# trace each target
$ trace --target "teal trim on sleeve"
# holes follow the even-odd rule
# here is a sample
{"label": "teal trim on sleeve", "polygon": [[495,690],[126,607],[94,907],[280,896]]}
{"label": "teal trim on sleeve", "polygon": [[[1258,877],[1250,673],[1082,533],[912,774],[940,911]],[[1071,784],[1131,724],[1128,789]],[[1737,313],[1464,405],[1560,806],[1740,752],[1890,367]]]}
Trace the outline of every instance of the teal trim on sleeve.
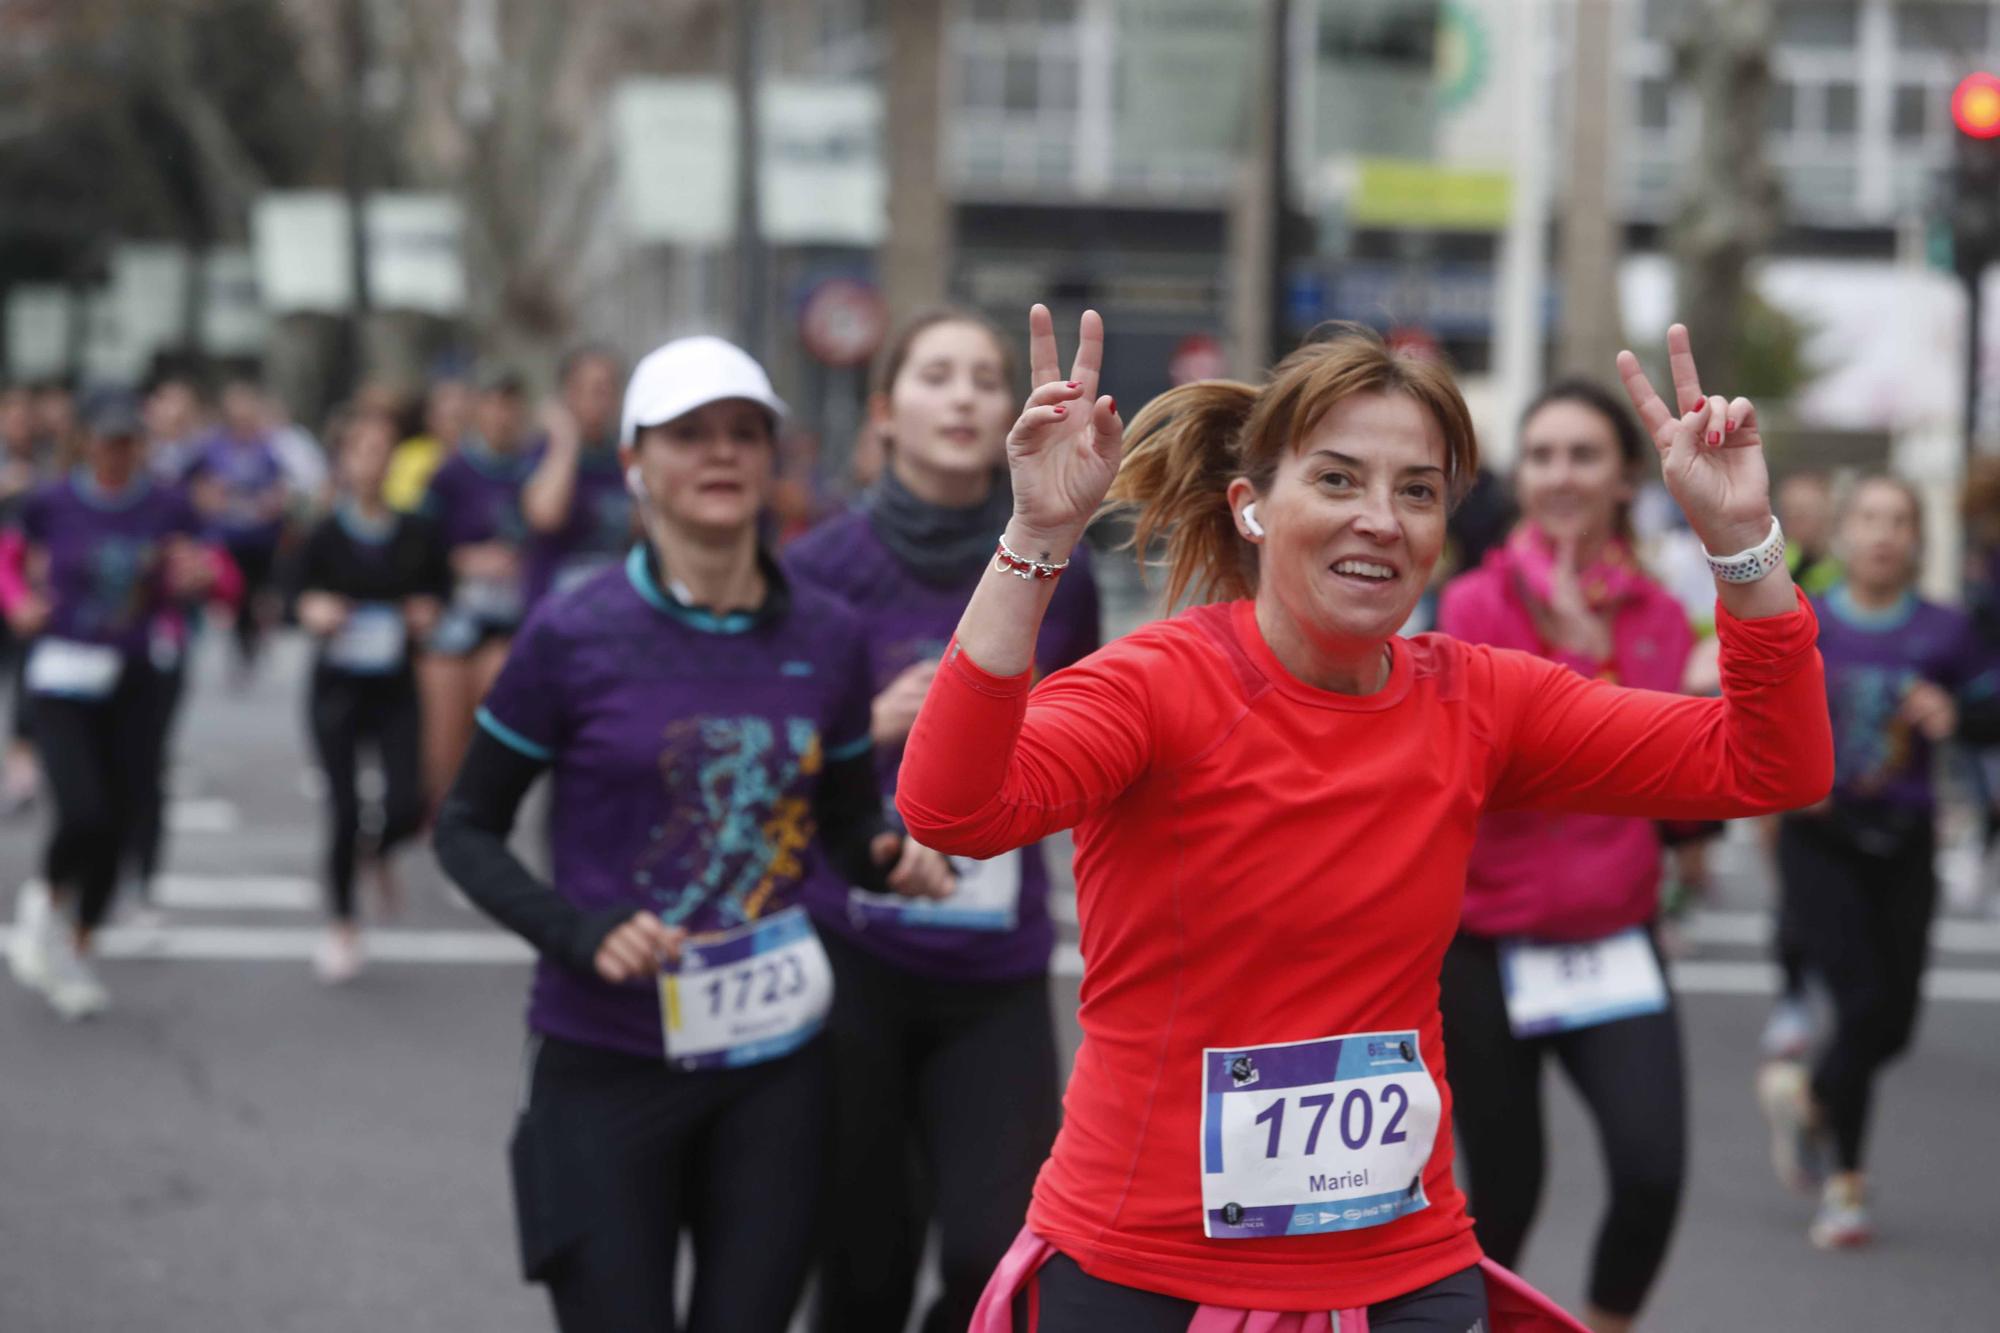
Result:
{"label": "teal trim on sleeve", "polygon": [[872,736],[864,735],[853,741],[828,748],[826,752],[828,762],[841,762],[855,758],[868,752],[872,747]]}
{"label": "teal trim on sleeve", "polygon": [[553,750],[535,743],[497,719],[483,704],[477,710],[475,716],[479,725],[504,744],[531,759],[546,763],[553,759]]}

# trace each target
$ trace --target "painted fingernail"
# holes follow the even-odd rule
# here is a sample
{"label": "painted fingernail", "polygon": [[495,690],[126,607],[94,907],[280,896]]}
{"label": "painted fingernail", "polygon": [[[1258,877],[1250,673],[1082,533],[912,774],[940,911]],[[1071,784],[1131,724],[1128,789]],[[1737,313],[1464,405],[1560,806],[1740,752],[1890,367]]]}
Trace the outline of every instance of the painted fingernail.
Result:
{"label": "painted fingernail", "polygon": [[1732,432],[1737,428],[1735,422],[1725,421],[1724,428],[1725,434]]}
{"label": "painted fingernail", "polygon": [[1067,382],[1067,388],[1075,389],[1080,387],[1080,382],[1076,381]]}
{"label": "painted fingernail", "polygon": [[1712,430],[1707,433],[1707,443],[1711,446],[1719,444],[1721,439],[1721,432]]}
{"label": "painted fingernail", "polygon": [[1110,410],[1115,414],[1117,411],[1117,406],[1115,397],[1108,397],[1108,405]]}
{"label": "painted fingernail", "polygon": [[1066,414],[1066,405],[1058,405],[1053,408],[1055,414],[1060,416]]}

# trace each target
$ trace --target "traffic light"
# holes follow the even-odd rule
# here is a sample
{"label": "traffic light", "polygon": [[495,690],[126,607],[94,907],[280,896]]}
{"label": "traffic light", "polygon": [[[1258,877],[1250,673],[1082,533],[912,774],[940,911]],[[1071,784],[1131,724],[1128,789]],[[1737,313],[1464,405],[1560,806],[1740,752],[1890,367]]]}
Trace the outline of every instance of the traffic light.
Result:
{"label": "traffic light", "polygon": [[2000,258],[2000,78],[1988,71],[1967,75],[1952,92],[1951,111],[1957,129],[1949,208],[1955,266],[1964,274],[1975,275]]}

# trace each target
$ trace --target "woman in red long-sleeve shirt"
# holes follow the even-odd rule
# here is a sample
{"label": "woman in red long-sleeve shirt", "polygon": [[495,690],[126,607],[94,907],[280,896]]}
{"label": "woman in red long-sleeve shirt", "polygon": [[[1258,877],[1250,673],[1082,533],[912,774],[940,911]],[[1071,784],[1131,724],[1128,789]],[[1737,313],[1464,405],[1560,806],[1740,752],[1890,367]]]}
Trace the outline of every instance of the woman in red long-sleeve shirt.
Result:
{"label": "woman in red long-sleeve shirt", "polygon": [[[1008,442],[1016,509],[993,565],[974,594],[908,743],[897,801],[913,835],[946,852],[987,857],[1073,825],[1081,927],[1083,1043],[1069,1083],[1065,1122],[1015,1248],[991,1285],[974,1328],[1056,1333],[1239,1327],[1258,1312],[1305,1312],[1291,1326],[1418,1333],[1462,1333],[1488,1314],[1478,1247],[1451,1172],[1450,1100],[1437,1011],[1439,965],[1456,925],[1468,854],[1482,810],[1524,808],[1685,817],[1727,817],[1810,804],[1829,788],[1832,757],[1813,616],[1785,572],[1752,405],[1703,396],[1683,329],[1669,332],[1680,417],[1661,403],[1628,353],[1620,364],[1678,501],[1717,560],[1724,697],[1710,700],[1622,689],[1523,654],[1431,636],[1396,637],[1442,549],[1447,508],[1473,474],[1477,446],[1449,373],[1354,329],[1294,352],[1262,387],[1211,382],[1175,389],[1139,415],[1129,456],[1113,400],[1096,394],[1103,326],[1088,312],[1073,373],[1059,381],[1051,319],[1039,305],[1030,316],[1035,389]],[[1170,603],[1188,590],[1225,599],[1139,630],[1028,691],[1036,629],[1061,566],[1105,495],[1138,507],[1137,541],[1167,540]],[[1490,1326],[1508,1329],[1514,1299],[1494,1298]]]}

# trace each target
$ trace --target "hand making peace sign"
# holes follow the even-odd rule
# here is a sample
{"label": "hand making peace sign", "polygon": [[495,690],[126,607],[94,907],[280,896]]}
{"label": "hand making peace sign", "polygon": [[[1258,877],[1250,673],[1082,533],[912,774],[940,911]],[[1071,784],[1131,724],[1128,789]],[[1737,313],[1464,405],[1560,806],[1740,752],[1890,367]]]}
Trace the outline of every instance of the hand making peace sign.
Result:
{"label": "hand making peace sign", "polygon": [[1769,478],[1754,406],[1743,396],[1727,402],[1721,396],[1704,397],[1686,327],[1676,322],[1668,329],[1669,362],[1681,416],[1674,416],[1658,396],[1632,351],[1621,351],[1616,361],[1627,393],[1661,455],[1664,481],[1705,548],[1716,556],[1731,555],[1759,545],[1769,534],[1772,516]]}
{"label": "hand making peace sign", "polygon": [[1029,314],[1032,393],[1006,441],[1017,528],[1037,549],[1021,553],[1039,559],[1044,549],[1060,559],[1081,536],[1118,472],[1124,424],[1117,414],[1114,398],[1097,395],[1103,343],[1103,323],[1095,310],[1085,310],[1080,321],[1078,350],[1068,379],[1061,379],[1053,319],[1047,307],[1036,303]]}

